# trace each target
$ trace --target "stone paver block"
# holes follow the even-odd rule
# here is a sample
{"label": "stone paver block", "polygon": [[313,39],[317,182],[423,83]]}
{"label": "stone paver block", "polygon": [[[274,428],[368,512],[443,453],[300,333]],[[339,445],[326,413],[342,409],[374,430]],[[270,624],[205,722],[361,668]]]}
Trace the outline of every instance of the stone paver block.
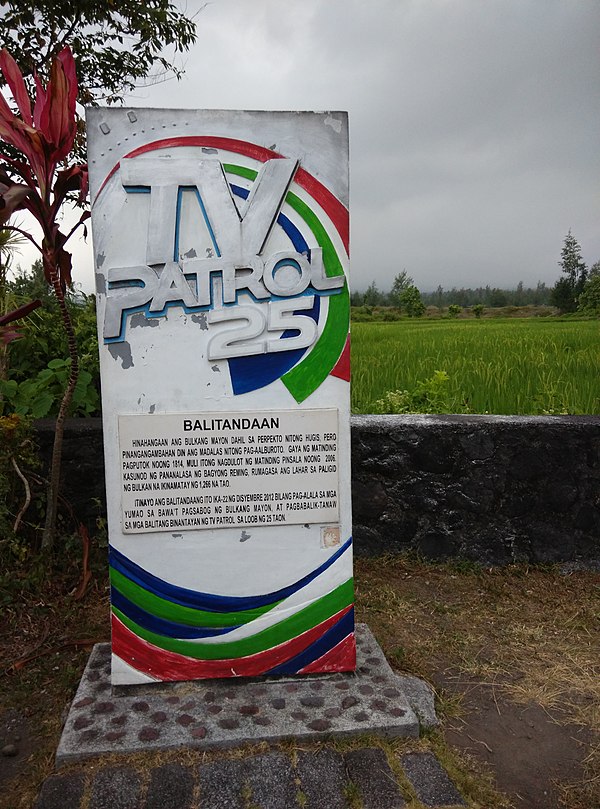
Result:
{"label": "stone paver block", "polygon": [[349,777],[360,793],[363,809],[401,809],[405,806],[405,802],[397,784],[395,776],[388,763],[384,752],[379,748],[362,748],[346,754],[345,761]]}
{"label": "stone paver block", "polygon": [[92,784],[92,791],[89,809],[141,809],[141,787],[140,778],[132,768],[106,768],[97,774]]}
{"label": "stone paver block", "polygon": [[245,760],[246,768],[246,778],[251,790],[251,797],[250,802],[258,806],[262,809],[299,809],[296,800],[296,789],[290,759],[284,753],[269,753],[262,755],[254,756]]}
{"label": "stone paver block", "polygon": [[427,806],[433,807],[451,805],[466,805],[462,797],[435,756],[430,753],[408,753],[401,757],[401,764],[420,801]]}
{"label": "stone paver block", "polygon": [[297,761],[295,774],[300,781],[300,788],[306,799],[306,809],[347,809],[347,804],[344,793],[344,789],[347,783],[347,776],[342,755],[332,750],[324,749],[316,752],[298,751],[297,756]]}
{"label": "stone paver block", "polygon": [[153,769],[151,773],[146,802],[144,809],[191,809],[194,789],[194,778],[190,768],[179,764],[168,764]]}
{"label": "stone paver block", "polygon": [[51,776],[45,780],[37,801],[35,805],[35,809],[76,809],[79,807],[84,788],[84,777],[82,773],[77,773],[68,775],[55,775]]}
{"label": "stone paver block", "polygon": [[244,760],[240,759],[218,761],[198,767],[198,774],[200,785],[200,809],[245,809],[245,801],[242,793],[246,771]]}

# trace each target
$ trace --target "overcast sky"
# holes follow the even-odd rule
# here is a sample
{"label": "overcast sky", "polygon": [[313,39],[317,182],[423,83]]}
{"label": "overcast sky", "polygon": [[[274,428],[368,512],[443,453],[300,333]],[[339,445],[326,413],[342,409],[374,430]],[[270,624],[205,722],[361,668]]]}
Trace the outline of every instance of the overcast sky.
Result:
{"label": "overcast sky", "polygon": [[[351,277],[354,288],[363,289],[373,280],[386,291],[397,273],[405,268],[422,290],[463,286],[554,283],[560,272],[557,263],[565,234],[571,228],[589,265],[600,259],[600,0],[297,0],[213,0],[197,16],[199,42],[184,58],[186,77],[140,91],[126,101],[129,106],[253,109],[349,110],[351,152]],[[91,249],[76,248],[76,277],[90,289]],[[189,16],[202,6],[199,0],[189,0],[186,7]]]}

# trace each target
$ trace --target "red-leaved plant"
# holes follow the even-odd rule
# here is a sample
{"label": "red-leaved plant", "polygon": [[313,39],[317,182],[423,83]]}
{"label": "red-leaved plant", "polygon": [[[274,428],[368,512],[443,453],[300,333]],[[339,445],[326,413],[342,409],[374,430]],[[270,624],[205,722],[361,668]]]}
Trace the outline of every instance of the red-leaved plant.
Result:
{"label": "red-leaved plant", "polygon": [[[62,399],[57,418],[47,497],[46,518],[42,544],[43,550],[50,550],[54,541],[64,425],[79,373],[77,345],[71,319],[65,301],[65,289],[71,285],[71,254],[64,248],[69,239],[91,214],[85,211],[67,234],[59,229],[58,218],[63,206],[73,192],[78,192],[81,204],[87,195],[87,166],[79,164],[68,165],[68,157],[72,150],[77,132],[76,106],[77,82],[74,60],[69,48],[65,47],[53,61],[49,80],[45,88],[37,75],[35,79],[36,92],[33,106],[22,74],[14,60],[6,50],[0,51],[0,67],[21,116],[15,115],[0,92],[0,156],[5,162],[0,169],[0,226],[19,232],[37,247],[41,254],[45,276],[58,299],[62,320],[67,336],[71,363],[69,380]],[[40,226],[42,237],[37,239],[29,232],[8,223],[11,213],[21,209],[29,211]],[[7,150],[5,144],[14,148]]]}

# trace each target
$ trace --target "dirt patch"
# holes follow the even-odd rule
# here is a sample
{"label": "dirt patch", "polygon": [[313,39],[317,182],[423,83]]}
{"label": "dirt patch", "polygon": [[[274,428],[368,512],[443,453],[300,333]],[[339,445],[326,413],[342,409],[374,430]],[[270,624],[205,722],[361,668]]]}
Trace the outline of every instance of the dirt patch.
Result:
{"label": "dirt patch", "polygon": [[394,667],[427,678],[439,692],[438,708],[444,719],[444,740],[464,757],[465,766],[481,767],[492,774],[499,791],[510,799],[507,805],[499,794],[485,809],[509,805],[518,809],[589,809],[600,804],[600,660],[598,645],[600,625],[600,577],[597,572],[577,571],[564,576],[559,569],[519,567],[485,570],[466,564],[425,564],[417,559],[397,558],[356,561],[359,614],[370,626]]}
{"label": "dirt patch", "polygon": [[24,715],[13,709],[9,709],[0,713],[0,783],[15,776],[25,770],[29,756],[34,748],[34,741],[31,736],[29,721]]}
{"label": "dirt patch", "polygon": [[588,728],[566,722],[564,717],[558,717],[535,703],[515,704],[493,683],[478,683],[458,676],[435,677],[435,684],[447,693],[462,696],[460,716],[448,720],[444,729],[444,736],[447,743],[485,764],[494,772],[496,784],[500,790],[510,796],[515,807],[526,809],[558,809],[565,806],[569,783],[582,783],[586,780],[584,762],[595,736]]}

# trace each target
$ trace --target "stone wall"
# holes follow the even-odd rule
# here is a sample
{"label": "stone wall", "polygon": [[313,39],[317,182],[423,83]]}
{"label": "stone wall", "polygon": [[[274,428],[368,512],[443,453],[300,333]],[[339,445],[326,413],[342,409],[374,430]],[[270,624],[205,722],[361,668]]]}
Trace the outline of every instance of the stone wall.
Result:
{"label": "stone wall", "polygon": [[[429,558],[461,558],[491,565],[520,561],[543,562],[600,560],[600,417],[412,416],[361,416],[352,418],[352,482],[355,547],[357,555],[373,555],[412,549]],[[70,420],[65,433],[64,487],[78,515],[93,527],[96,517],[103,514],[104,492],[101,420]],[[43,457],[49,458],[53,433],[53,422],[37,422],[38,439]]]}
{"label": "stone wall", "polygon": [[353,419],[353,497],[354,527],[358,552],[369,555],[412,548],[428,558],[458,557],[488,564],[504,564],[516,561],[549,562],[600,558],[600,417],[414,416],[366,416]]}

